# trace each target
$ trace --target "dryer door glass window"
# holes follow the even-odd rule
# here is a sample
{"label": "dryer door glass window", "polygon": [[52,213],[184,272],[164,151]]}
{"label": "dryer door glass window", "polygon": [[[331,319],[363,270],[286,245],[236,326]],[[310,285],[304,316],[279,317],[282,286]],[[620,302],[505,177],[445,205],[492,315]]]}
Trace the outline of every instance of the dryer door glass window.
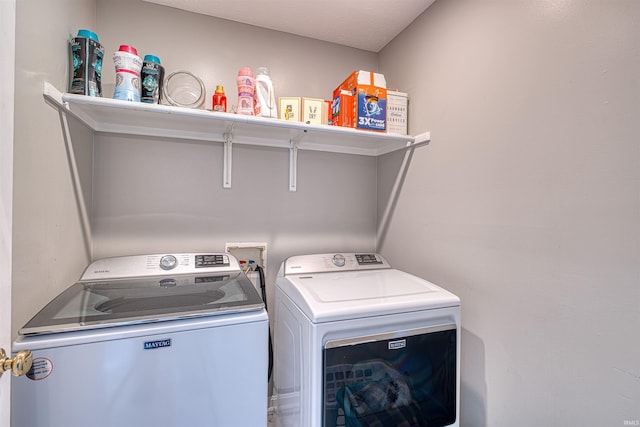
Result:
{"label": "dryer door glass window", "polygon": [[447,426],[456,421],[456,371],[457,331],[454,324],[395,333],[329,341],[324,346],[323,389],[323,427],[412,426]]}

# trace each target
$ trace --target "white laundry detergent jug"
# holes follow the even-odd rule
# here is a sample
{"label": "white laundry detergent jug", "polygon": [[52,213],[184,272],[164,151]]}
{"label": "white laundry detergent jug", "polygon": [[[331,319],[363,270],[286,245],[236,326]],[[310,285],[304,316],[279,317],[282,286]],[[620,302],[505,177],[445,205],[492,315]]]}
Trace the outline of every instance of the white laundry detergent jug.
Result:
{"label": "white laundry detergent jug", "polygon": [[265,117],[278,118],[276,99],[272,81],[271,82],[269,68],[265,67],[258,67],[255,78],[256,88],[256,93],[260,107],[259,116]]}

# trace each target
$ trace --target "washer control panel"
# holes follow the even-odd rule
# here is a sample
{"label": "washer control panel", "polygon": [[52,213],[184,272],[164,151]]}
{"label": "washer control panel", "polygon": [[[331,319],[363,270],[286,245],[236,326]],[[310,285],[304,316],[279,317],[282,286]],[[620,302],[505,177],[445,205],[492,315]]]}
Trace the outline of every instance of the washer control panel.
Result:
{"label": "washer control panel", "polygon": [[209,255],[195,255],[195,268],[213,267],[228,266],[230,265],[229,256],[225,254],[213,254]]}
{"label": "washer control panel", "polygon": [[336,254],[332,257],[332,261],[335,266],[340,267],[344,267],[346,263],[346,258],[341,254]]}
{"label": "washer control panel", "polygon": [[355,254],[356,259],[359,265],[381,265],[383,262],[380,256],[375,254]]}
{"label": "washer control panel", "polygon": [[239,271],[240,267],[238,261],[233,255],[225,253],[181,253],[177,254],[162,254],[127,256],[99,259],[89,265],[81,277],[80,281],[134,277],[155,276],[169,274],[187,274],[211,272]]}
{"label": "washer control panel", "polygon": [[282,274],[286,275],[291,274],[301,274],[344,271],[350,271],[391,268],[389,264],[381,255],[373,253],[335,253],[331,254],[320,254],[296,256],[291,257],[284,261]]}
{"label": "washer control panel", "polygon": [[166,270],[170,270],[174,268],[178,265],[178,262],[176,257],[172,255],[165,255],[160,258],[160,260],[159,265],[161,269]]}

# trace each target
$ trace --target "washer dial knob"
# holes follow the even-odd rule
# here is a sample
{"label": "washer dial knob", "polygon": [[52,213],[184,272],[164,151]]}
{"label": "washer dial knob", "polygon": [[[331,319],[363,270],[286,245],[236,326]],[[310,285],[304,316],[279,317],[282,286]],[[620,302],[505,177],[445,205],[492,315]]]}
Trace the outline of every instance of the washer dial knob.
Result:
{"label": "washer dial knob", "polygon": [[338,267],[342,267],[345,265],[346,261],[344,255],[340,254],[335,254],[332,259],[333,264]]}
{"label": "washer dial knob", "polygon": [[177,260],[175,256],[171,255],[165,255],[160,259],[160,263],[159,264],[161,269],[166,270],[170,270],[176,267],[177,265]]}

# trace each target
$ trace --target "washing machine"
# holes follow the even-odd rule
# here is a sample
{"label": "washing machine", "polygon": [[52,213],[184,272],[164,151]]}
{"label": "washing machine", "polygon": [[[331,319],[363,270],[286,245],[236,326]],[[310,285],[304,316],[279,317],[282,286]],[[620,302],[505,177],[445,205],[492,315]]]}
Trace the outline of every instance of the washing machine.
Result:
{"label": "washing machine", "polygon": [[30,350],[34,353],[31,370],[24,376],[12,379],[12,426],[66,427],[83,426],[121,427],[146,426],[222,426],[229,427],[266,426],[268,398],[268,319],[262,299],[233,256],[222,253],[181,253],[117,257],[94,261],[78,281],[49,303],[19,331],[20,337],[14,342],[13,351]]}
{"label": "washing machine", "polygon": [[391,267],[383,257],[374,253],[341,253],[294,256],[285,260],[278,273],[275,292],[274,363],[272,400],[275,424],[280,427],[336,427],[459,426],[460,368],[460,298],[430,282]]}

